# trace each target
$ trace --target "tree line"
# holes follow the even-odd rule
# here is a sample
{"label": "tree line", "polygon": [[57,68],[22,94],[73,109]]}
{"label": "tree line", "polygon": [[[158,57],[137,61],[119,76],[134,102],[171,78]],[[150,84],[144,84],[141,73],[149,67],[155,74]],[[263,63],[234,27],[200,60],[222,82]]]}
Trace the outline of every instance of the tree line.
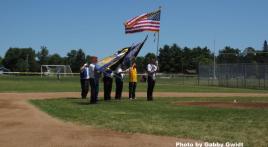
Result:
{"label": "tree line", "polygon": [[11,71],[26,72],[40,72],[40,66],[43,65],[70,65],[71,69],[75,72],[79,72],[80,66],[89,60],[90,56],[89,55],[85,55],[84,51],[81,49],[76,49],[72,50],[65,55],[67,56],[62,57],[58,54],[57,53],[53,54],[49,54],[49,50],[45,46],[41,46],[41,47],[40,51],[36,53],[34,49],[30,48],[9,48],[6,53],[3,59],[1,58],[0,62],[3,66]]}
{"label": "tree line", "polygon": [[[79,72],[80,67],[85,63],[90,61],[90,55],[86,55],[82,49],[75,49],[71,50],[63,57],[56,53],[54,54],[49,54],[49,49],[45,46],[41,46],[40,51],[36,52],[31,48],[10,48],[6,51],[4,58],[0,57],[0,66],[7,68],[12,71],[23,72],[40,72],[40,65],[70,65],[73,72]],[[212,64],[214,59],[214,55],[209,48],[205,47],[196,47],[192,48],[186,47],[180,47],[176,44],[171,45],[165,45],[159,50],[159,54],[158,59],[160,72],[167,73],[196,73],[198,69],[199,64]],[[243,51],[237,48],[233,48],[228,46],[220,50],[217,56],[215,56],[216,62],[217,64],[226,63],[268,63],[268,47],[266,39],[261,50],[257,50],[252,47],[246,47]],[[139,56],[136,58],[137,70],[141,73],[145,72],[146,66],[151,58],[156,58],[156,55],[153,53],[148,53],[144,56]]]}

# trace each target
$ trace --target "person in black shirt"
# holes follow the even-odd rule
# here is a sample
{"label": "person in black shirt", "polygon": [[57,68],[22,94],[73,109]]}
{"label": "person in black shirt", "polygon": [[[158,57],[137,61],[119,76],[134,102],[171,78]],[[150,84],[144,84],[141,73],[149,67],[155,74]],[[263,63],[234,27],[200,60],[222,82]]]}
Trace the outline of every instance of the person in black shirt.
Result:
{"label": "person in black shirt", "polygon": [[115,99],[120,100],[122,96],[123,83],[123,79],[124,75],[122,70],[121,65],[119,65],[116,70],[114,75],[115,75],[116,88]]}
{"label": "person in black shirt", "polygon": [[112,86],[113,80],[112,78],[113,74],[112,70],[109,69],[107,70],[103,73],[104,77],[103,75],[104,90],[104,99],[105,101],[110,100],[111,100],[111,96]]}

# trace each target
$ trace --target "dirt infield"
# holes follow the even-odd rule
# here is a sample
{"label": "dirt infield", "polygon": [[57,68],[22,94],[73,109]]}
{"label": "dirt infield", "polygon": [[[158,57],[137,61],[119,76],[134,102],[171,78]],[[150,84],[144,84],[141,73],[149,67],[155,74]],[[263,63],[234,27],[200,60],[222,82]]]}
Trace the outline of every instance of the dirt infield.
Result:
{"label": "dirt infield", "polygon": [[178,102],[180,103],[176,103],[176,105],[181,106],[201,106],[215,108],[230,108],[243,109],[254,108],[258,108],[262,109],[264,108],[268,109],[268,103],[247,103],[231,102]]}
{"label": "dirt infield", "polygon": [[[37,99],[69,97],[79,97],[79,93],[75,92],[57,92],[55,93],[0,93],[0,146],[7,147],[15,147],[20,146],[34,147],[39,146],[43,147],[58,146],[75,146],[84,147],[88,146],[92,147],[131,146],[141,146],[145,147],[158,146],[169,146],[174,147],[177,140],[178,141],[185,141],[190,142],[195,141],[190,139],[184,139],[172,137],[159,136],[140,134],[129,134],[103,129],[98,129],[88,126],[81,126],[77,124],[70,123],[55,119],[45,113],[40,111],[35,107],[28,103],[27,100],[32,99]],[[155,93],[155,96],[160,97],[229,97],[227,96],[267,97],[268,94],[242,93],[176,93]],[[137,97],[144,97],[146,93],[137,93]],[[124,92],[124,96],[128,95]]]}

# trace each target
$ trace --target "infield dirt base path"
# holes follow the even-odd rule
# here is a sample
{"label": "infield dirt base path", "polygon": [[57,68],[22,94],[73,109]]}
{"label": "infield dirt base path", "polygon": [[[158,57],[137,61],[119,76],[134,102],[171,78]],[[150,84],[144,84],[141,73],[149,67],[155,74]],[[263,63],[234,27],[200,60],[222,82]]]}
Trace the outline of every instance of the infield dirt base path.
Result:
{"label": "infield dirt base path", "polygon": [[[35,107],[28,103],[27,100],[32,99],[62,98],[71,97],[75,97],[79,98],[81,95],[77,92],[58,92],[54,93],[0,93],[0,147],[59,147],[63,146],[72,147],[121,147],[154,147],[158,146],[162,147],[174,147],[176,142],[194,142],[194,140],[171,137],[149,135],[143,134],[130,134],[117,132],[107,129],[97,129],[90,126],[87,126],[64,122],[51,117],[45,113],[40,111]],[[268,94],[248,93],[155,93],[155,97],[226,97],[231,96],[264,97],[268,97]],[[138,92],[136,97],[144,97],[147,93]],[[122,95],[126,96],[127,92]]]}

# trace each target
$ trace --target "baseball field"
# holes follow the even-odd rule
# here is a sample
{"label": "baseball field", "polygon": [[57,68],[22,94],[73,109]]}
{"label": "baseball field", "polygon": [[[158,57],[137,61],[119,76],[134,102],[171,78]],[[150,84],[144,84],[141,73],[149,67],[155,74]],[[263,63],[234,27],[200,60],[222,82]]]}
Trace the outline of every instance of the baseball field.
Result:
{"label": "baseball field", "polygon": [[[182,83],[179,79],[174,78],[168,79],[158,79],[155,89],[155,100],[151,102],[146,102],[146,83],[139,82],[137,88],[137,99],[131,101],[127,99],[127,82],[125,82],[124,87],[123,99],[119,101],[114,100],[107,102],[103,101],[102,92],[100,92],[100,99],[98,105],[88,105],[88,99],[80,100],[80,85],[78,76],[68,77],[62,77],[60,81],[52,77],[26,76],[1,76],[0,79],[0,146],[175,146],[179,142],[190,143],[203,142],[214,143],[243,143],[243,147],[264,147],[268,145],[268,95],[267,90],[253,89],[230,88],[203,86],[197,86],[194,80],[188,79]],[[99,90],[102,91],[102,83]]]}

